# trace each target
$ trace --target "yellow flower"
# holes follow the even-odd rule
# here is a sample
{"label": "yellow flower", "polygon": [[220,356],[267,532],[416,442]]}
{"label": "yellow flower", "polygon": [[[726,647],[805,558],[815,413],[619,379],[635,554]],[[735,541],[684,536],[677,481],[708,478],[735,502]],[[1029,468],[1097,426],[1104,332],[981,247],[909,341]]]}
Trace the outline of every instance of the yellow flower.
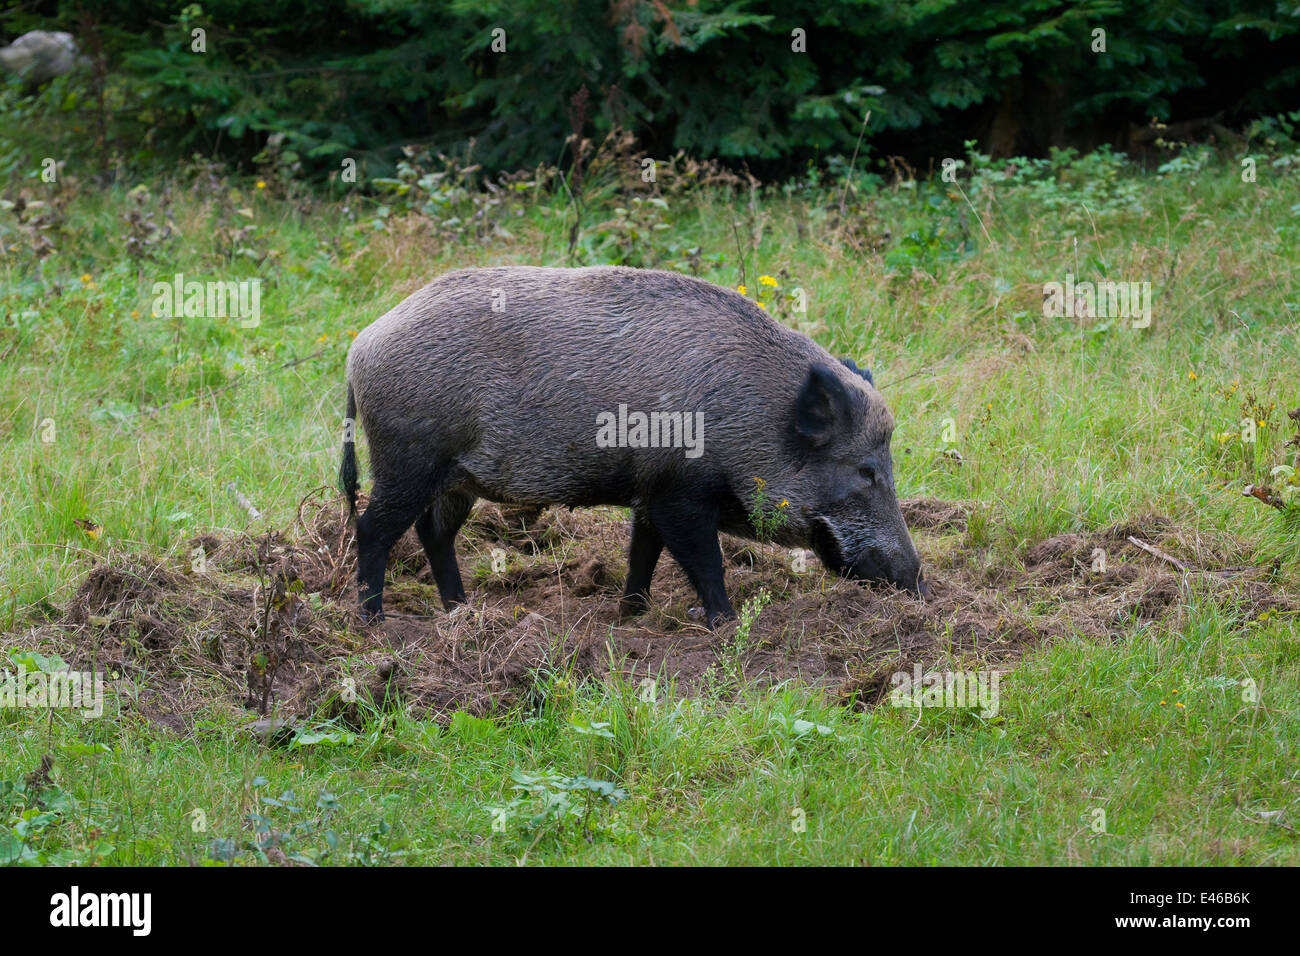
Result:
{"label": "yellow flower", "polygon": [[1198,378],[1194,371],[1189,371],[1188,376],[1189,380],[1194,381]]}
{"label": "yellow flower", "polygon": [[138,310],[132,310],[131,314],[131,318],[136,319],[140,318],[140,314]]}
{"label": "yellow flower", "polygon": [[757,302],[758,306],[762,309],[766,310],[768,308],[767,307],[766,303],[761,302]]}
{"label": "yellow flower", "polygon": [[266,185],[265,181],[259,180],[256,184],[256,188],[260,190],[261,189],[265,189]]}
{"label": "yellow flower", "polygon": [[353,330],[349,329],[350,330],[346,330],[345,334],[349,336],[349,338],[355,339],[359,333],[357,330]]}
{"label": "yellow flower", "polygon": [[90,283],[92,280],[92,276],[89,274],[83,274],[80,278],[81,283]]}
{"label": "yellow flower", "polygon": [[779,285],[778,281],[773,277],[768,275],[762,275],[757,279],[760,284],[775,288]]}
{"label": "yellow flower", "polygon": [[316,340],[317,343],[322,343],[328,340],[328,333],[322,333]]}
{"label": "yellow flower", "polygon": [[787,499],[783,499],[778,506],[781,508],[786,508],[789,504]]}
{"label": "yellow flower", "polygon": [[742,284],[737,287],[736,291],[743,295],[747,295],[747,290],[746,286]]}
{"label": "yellow flower", "polygon": [[1185,709],[1185,705],[1181,702],[1176,702],[1174,707]]}

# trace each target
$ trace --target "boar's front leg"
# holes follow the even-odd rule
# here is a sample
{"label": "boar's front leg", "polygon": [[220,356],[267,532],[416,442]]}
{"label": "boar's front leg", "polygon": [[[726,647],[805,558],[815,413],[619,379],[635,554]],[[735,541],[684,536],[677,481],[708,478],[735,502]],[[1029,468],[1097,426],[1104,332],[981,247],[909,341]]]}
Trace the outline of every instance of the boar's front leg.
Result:
{"label": "boar's front leg", "polygon": [[649,607],[649,590],[654,571],[664,546],[664,541],[644,511],[637,509],[633,514],[629,552],[629,565],[624,594],[620,603],[621,615],[630,616],[642,613]]}
{"label": "boar's front leg", "polygon": [[474,498],[461,494],[449,493],[438,496],[416,521],[415,528],[430,564],[433,576],[445,610],[450,611],[457,605],[466,603],[466,597],[454,550],[455,536],[472,509]]}
{"label": "boar's front leg", "polygon": [[649,517],[669,551],[680,565],[703,603],[707,625],[712,628],[722,621],[736,616],[725,590],[723,563],[718,537],[719,514],[717,508],[690,498],[667,497],[650,502]]}

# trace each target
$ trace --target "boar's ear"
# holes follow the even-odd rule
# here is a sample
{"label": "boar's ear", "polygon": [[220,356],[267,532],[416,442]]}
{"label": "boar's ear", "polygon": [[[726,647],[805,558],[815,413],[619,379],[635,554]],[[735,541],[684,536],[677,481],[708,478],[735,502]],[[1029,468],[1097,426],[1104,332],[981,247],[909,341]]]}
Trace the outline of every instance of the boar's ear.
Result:
{"label": "boar's ear", "polygon": [[874,380],[872,374],[869,369],[859,368],[851,357],[844,357],[840,360],[850,371],[858,375],[874,387]]}
{"label": "boar's ear", "polygon": [[796,429],[800,436],[816,447],[827,444],[833,437],[838,426],[846,425],[850,416],[850,399],[847,391],[832,369],[822,364],[813,364],[799,395],[796,407]]}

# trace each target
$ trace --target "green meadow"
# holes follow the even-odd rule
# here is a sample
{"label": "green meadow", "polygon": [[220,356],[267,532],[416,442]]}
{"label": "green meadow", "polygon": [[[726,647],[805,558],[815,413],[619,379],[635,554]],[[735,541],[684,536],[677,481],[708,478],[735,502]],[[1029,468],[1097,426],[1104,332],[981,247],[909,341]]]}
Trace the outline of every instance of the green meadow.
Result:
{"label": "green meadow", "polygon": [[[538,699],[483,716],[373,705],[348,727],[324,720],[279,746],[250,733],[238,693],[181,732],[143,716],[132,700],[163,673],[145,666],[110,681],[102,718],[46,707],[0,709],[0,862],[217,865],[480,864],[1294,864],[1300,862],[1300,636],[1297,632],[1296,408],[1300,406],[1300,146],[1267,128],[1239,152],[1191,146],[1142,164],[1108,151],[1005,161],[969,152],[953,180],[808,177],[760,185],[709,167],[667,166],[647,185],[636,155],[612,141],[595,154],[579,196],[546,167],[491,181],[465,161],[412,158],[393,179],[308,189],[275,163],[249,178],[201,162],[105,184],[69,165],[43,182],[37,143],[0,193],[0,682],[72,661],[74,630],[64,611],[91,567],[133,559],[184,569],[196,535],[292,534],[303,496],[336,482],[347,348],[356,332],[441,272],[466,266],[623,264],[683,271],[744,292],[832,351],[870,367],[898,422],[892,445],[900,497],[966,502],[971,517],[959,531],[916,530],[928,577],[982,573],[1011,593],[1024,573],[1027,550],[1049,538],[1163,517],[1188,567],[1178,598],[1159,615],[1113,622],[1108,638],[1065,632],[1026,646],[1002,679],[996,717],[965,708],[847,707],[800,681],[746,682],[711,693],[680,693],[667,675],[653,700],[618,676],[572,681],[561,663],[537,676]],[[258,319],[167,314],[155,288],[185,280],[261,281]],[[1149,316],[1112,315],[1082,294],[1069,315],[1044,314],[1046,284],[1128,282],[1146,290]],[[1276,608],[1259,614],[1209,573],[1230,567],[1276,592]],[[1118,546],[1109,560],[1162,565],[1162,559]]]}

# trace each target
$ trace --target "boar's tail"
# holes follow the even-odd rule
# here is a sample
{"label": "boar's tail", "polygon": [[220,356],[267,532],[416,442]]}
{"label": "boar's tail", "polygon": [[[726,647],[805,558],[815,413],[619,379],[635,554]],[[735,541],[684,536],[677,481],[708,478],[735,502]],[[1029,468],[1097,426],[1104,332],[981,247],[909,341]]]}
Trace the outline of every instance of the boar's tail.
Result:
{"label": "boar's tail", "polygon": [[358,474],[355,450],[356,402],[352,385],[349,381],[348,386],[342,457],[339,475],[341,489],[348,498],[350,516],[355,518],[356,512],[358,485]]}

